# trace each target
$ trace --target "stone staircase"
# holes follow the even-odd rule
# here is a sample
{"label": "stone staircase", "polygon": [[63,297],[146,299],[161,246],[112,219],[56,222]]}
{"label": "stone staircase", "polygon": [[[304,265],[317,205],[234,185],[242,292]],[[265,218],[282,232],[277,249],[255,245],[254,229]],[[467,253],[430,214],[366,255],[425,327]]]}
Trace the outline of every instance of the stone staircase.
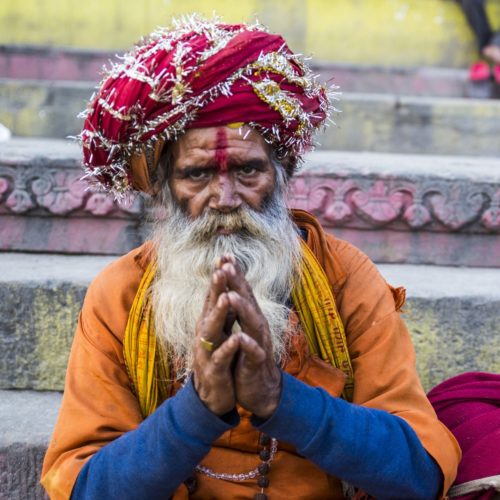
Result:
{"label": "stone staircase", "polygon": [[[417,352],[417,366],[426,390],[450,376],[469,370],[500,371],[500,101],[465,99],[468,93],[465,70],[366,67],[328,64],[318,68],[325,80],[333,75],[344,91],[334,126],[320,139],[321,147],[308,157],[303,170],[292,182],[289,205],[313,211],[329,231],[356,244],[375,260],[389,283],[408,287],[405,315]],[[45,498],[37,482],[44,449],[54,423],[64,381],[65,368],[77,315],[88,283],[110,260],[134,247],[148,236],[147,203],[141,196],[119,204],[101,194],[90,193],[79,179],[79,149],[63,138],[78,133],[81,123],[74,116],[83,109],[96,81],[95,68],[110,55],[102,52],[48,51],[29,55],[20,50],[0,60],[0,120],[16,137],[0,144],[0,419],[0,499]],[[55,75],[59,81],[47,80]]]}

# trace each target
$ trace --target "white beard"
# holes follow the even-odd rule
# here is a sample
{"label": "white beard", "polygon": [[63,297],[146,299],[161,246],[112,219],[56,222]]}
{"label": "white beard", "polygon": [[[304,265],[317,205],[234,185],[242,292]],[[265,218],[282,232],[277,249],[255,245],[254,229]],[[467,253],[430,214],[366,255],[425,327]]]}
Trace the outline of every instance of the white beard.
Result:
{"label": "white beard", "polygon": [[[158,272],[152,287],[152,297],[157,337],[170,359],[175,360],[174,368],[179,379],[188,375],[191,371],[193,355],[193,342],[196,324],[200,316],[216,261],[221,255],[231,253],[243,270],[269,326],[275,360],[280,363],[284,360],[290,335],[288,321],[289,309],[286,303],[292,289],[300,256],[300,246],[296,227],[291,219],[285,204],[284,188],[277,187],[272,197],[260,213],[245,206],[232,213],[226,214],[209,209],[193,221],[167,196],[166,219],[157,224],[153,237],[158,257]],[[220,226],[236,231],[229,235],[216,234]]]}

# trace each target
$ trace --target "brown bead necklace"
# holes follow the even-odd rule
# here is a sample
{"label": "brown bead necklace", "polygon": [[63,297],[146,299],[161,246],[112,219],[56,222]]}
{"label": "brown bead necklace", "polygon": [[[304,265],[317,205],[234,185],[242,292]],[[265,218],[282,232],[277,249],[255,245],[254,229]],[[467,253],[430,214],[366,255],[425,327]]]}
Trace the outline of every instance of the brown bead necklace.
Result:
{"label": "brown bead necklace", "polygon": [[[232,474],[217,472],[209,468],[202,465],[196,466],[195,471],[202,474],[215,479],[232,482],[240,482],[252,479],[257,478],[257,483],[261,491],[255,494],[254,500],[267,500],[268,498],[264,490],[269,487],[269,473],[271,464],[276,454],[278,447],[278,442],[275,438],[271,438],[263,433],[259,440],[260,445],[264,447],[259,451],[259,457],[261,462],[256,468],[246,473]],[[197,487],[196,477],[190,477],[184,483],[188,489],[188,493],[194,493]]]}

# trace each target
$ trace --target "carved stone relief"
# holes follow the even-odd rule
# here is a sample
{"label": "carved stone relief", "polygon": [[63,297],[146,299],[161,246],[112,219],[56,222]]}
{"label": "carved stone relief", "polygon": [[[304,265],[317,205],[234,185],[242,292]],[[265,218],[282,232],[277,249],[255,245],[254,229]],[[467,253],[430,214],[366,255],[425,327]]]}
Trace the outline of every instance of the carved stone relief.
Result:
{"label": "carved stone relief", "polygon": [[[500,232],[500,188],[499,184],[473,183],[462,180],[447,180],[427,178],[398,179],[356,175],[349,177],[329,174],[318,175],[302,174],[292,179],[288,203],[291,207],[304,209],[316,214],[326,227],[341,227],[371,229],[384,228],[411,231],[421,230],[445,232]],[[27,214],[38,209],[58,216],[87,215],[97,217],[114,216],[138,219],[144,212],[142,197],[133,196],[117,201],[102,193],[93,193],[88,190],[86,183],[80,180],[81,171],[74,168],[43,168],[34,166],[16,167],[0,165],[0,213]]]}
{"label": "carved stone relief", "polygon": [[134,218],[143,212],[141,197],[132,196],[119,202],[102,193],[92,193],[85,182],[80,180],[81,174],[80,170],[61,168],[57,169],[30,167],[9,167],[0,165],[0,211],[4,208],[8,212],[19,214],[25,214],[36,209],[45,209],[48,213],[60,216],[65,216],[82,211],[97,216],[106,216],[114,214],[121,214],[129,218]]}

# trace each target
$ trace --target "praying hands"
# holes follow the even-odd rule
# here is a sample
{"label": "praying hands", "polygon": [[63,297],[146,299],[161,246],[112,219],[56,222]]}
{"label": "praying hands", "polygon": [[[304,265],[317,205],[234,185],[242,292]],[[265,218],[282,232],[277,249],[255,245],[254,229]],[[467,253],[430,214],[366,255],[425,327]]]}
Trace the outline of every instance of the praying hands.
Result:
{"label": "praying hands", "polygon": [[[228,255],[221,258],[216,265],[202,313],[197,323],[195,339],[193,372],[196,391],[203,402],[212,412],[220,416],[232,410],[237,403],[260,418],[268,418],[273,414],[279,402],[281,383],[281,373],[273,358],[271,339],[268,324],[255,299],[251,288],[233,257]],[[241,326],[241,331],[230,334],[235,321]]]}

